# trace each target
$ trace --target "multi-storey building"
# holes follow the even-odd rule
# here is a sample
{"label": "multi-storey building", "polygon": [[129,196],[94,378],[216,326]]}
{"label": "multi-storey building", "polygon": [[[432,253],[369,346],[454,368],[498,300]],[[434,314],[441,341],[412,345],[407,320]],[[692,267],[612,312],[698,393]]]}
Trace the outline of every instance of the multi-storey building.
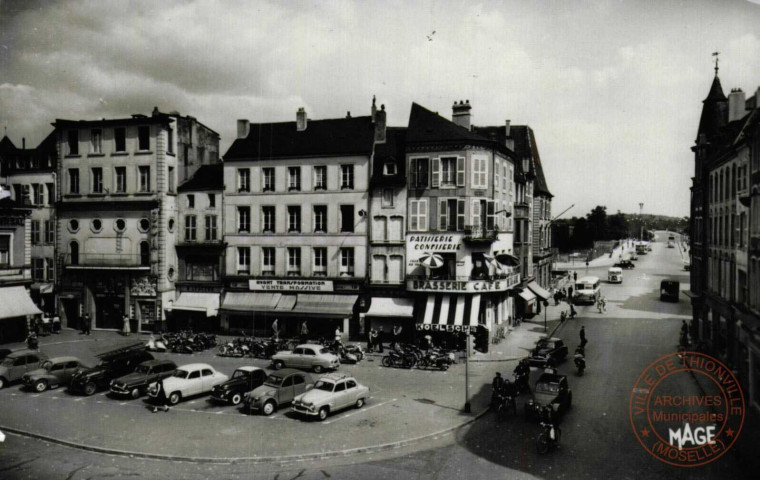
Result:
{"label": "multi-storey building", "polygon": [[418,300],[415,316],[416,329],[427,332],[466,332],[479,325],[489,331],[508,320],[513,313],[513,300],[507,292],[519,283],[519,273],[508,263],[513,261],[514,164],[511,153],[505,144],[471,131],[471,107],[469,102],[460,102],[453,105],[453,121],[448,120],[416,104],[412,105],[406,139],[408,194],[406,275],[408,292],[414,292]]}
{"label": "multi-storey building", "polygon": [[162,330],[165,317],[163,307],[175,300],[177,216],[176,194],[178,184],[202,165],[218,163],[218,134],[190,117],[182,117],[177,113],[163,114],[156,108],[151,116],[137,115],[127,118],[86,121],[56,120],[58,154],[57,191],[59,195],[57,239],[61,275],[60,312],[65,326],[79,328],[82,314],[90,315],[93,329],[121,329],[125,313],[131,318],[132,332]]}
{"label": "multi-storey building", "polygon": [[223,240],[223,196],[224,184],[222,163],[200,166],[191,178],[178,187],[178,222],[176,227],[179,233],[176,246],[178,261],[178,275],[175,285],[178,298],[166,308],[169,330],[190,329],[197,331],[219,331],[218,313],[222,288],[223,261],[225,244]]}
{"label": "multi-storey building", "polygon": [[727,99],[723,92],[717,73],[704,103],[695,146],[695,174],[693,178],[691,206],[691,297],[693,314],[692,335],[708,344],[713,353],[737,371],[751,402],[760,407],[760,319],[756,293],[760,288],[760,283],[752,283],[757,253],[752,250],[752,222],[751,173],[757,152],[755,148],[760,130],[760,115],[756,101],[760,91],[748,101],[741,90],[733,89]]}
{"label": "multi-storey building", "polygon": [[298,109],[295,122],[250,124],[247,120],[238,120],[238,136],[225,155],[224,172],[224,235],[227,243],[225,261],[225,295],[222,305],[222,329],[253,331],[258,334],[272,335],[272,322],[277,319],[281,335],[299,335],[301,321],[313,318],[308,327],[311,335],[333,335],[337,327],[344,333],[359,334],[357,300],[367,277],[369,217],[369,183],[374,143],[385,139],[384,112],[376,112],[383,121],[367,116],[319,120],[309,120],[304,109]]}
{"label": "multi-storey building", "polygon": [[55,189],[55,181],[57,158],[55,133],[51,132],[36,148],[26,149],[25,140],[22,140],[22,148],[18,148],[5,136],[0,142],[0,171],[3,183],[9,187],[15,201],[31,211],[30,229],[31,255],[31,273],[33,282],[31,286],[32,298],[39,307],[48,314],[52,314],[56,308],[55,299],[55,241],[56,237],[55,204],[56,200]]}

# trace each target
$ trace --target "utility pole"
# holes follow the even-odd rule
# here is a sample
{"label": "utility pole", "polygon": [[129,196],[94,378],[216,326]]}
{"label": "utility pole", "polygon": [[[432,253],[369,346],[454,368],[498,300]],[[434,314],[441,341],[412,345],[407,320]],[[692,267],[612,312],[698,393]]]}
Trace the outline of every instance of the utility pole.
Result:
{"label": "utility pole", "polygon": [[645,241],[643,233],[644,229],[643,218],[643,208],[644,204],[642,201],[640,204],[639,202],[640,212],[640,224],[641,222],[640,229],[640,241]]}

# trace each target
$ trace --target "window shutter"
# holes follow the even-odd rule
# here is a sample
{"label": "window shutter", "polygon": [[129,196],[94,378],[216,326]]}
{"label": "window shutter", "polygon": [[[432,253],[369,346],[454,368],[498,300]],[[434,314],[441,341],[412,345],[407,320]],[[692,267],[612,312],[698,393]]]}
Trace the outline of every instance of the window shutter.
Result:
{"label": "window shutter", "polygon": [[418,230],[418,210],[419,204],[417,200],[411,200],[410,203],[410,230],[414,231]]}
{"label": "window shutter", "polygon": [[486,230],[494,230],[494,221],[495,217],[494,213],[495,211],[495,206],[494,201],[487,201],[487,221]]}
{"label": "window shutter", "polygon": [[440,179],[441,167],[439,158],[433,158],[432,161],[432,173],[431,188],[438,188],[440,184]]}
{"label": "window shutter", "polygon": [[419,210],[418,214],[419,218],[419,229],[423,231],[428,231],[428,209],[427,200],[419,200]]}
{"label": "window shutter", "polygon": [[447,200],[443,199],[439,203],[439,231],[447,231]]}
{"label": "window shutter", "polygon": [[471,212],[472,222],[472,228],[480,228],[481,226],[480,222],[481,210],[480,205],[480,200],[476,199],[472,199],[472,208]]}
{"label": "window shutter", "polygon": [[464,231],[465,221],[465,199],[459,199],[457,203],[457,231]]}
{"label": "window shutter", "polygon": [[417,159],[411,159],[410,161],[409,172],[409,178],[410,186],[412,187],[416,187],[417,185]]}
{"label": "window shutter", "polygon": [[457,157],[457,172],[456,183],[458,187],[465,187],[465,157]]}

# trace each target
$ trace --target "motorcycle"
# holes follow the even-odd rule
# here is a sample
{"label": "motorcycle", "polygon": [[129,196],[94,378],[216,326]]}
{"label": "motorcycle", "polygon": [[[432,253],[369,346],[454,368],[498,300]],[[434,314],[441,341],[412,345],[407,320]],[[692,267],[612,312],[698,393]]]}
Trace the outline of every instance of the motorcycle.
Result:
{"label": "motorcycle", "polygon": [[561,434],[560,428],[547,421],[541,421],[542,432],[539,435],[536,441],[536,446],[538,454],[546,454],[552,449],[558,448]]}
{"label": "motorcycle", "polygon": [[512,410],[515,415],[517,415],[517,410],[515,394],[503,391],[496,394],[496,408],[497,418],[500,419],[504,417],[509,410]]}
{"label": "motorcycle", "polygon": [[386,367],[399,367],[408,369],[412,368],[413,364],[411,360],[408,356],[403,354],[396,351],[390,351],[388,355],[384,356],[382,360],[382,365]]}
{"label": "motorcycle", "polygon": [[430,367],[439,369],[443,371],[447,370],[453,362],[450,355],[433,349],[424,354],[417,363],[418,367],[424,369]]}
{"label": "motorcycle", "polygon": [[585,357],[580,353],[576,353],[574,356],[574,362],[577,369],[577,375],[579,376],[583,376],[586,364],[585,359]]}
{"label": "motorcycle", "polygon": [[167,347],[163,339],[163,338],[156,339],[154,335],[151,334],[148,341],[146,345],[147,350],[153,352],[167,352]]}

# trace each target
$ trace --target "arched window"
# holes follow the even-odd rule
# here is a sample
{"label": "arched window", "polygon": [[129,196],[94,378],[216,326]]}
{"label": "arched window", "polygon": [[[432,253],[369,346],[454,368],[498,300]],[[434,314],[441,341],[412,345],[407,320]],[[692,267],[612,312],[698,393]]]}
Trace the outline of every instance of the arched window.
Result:
{"label": "arched window", "polygon": [[149,243],[146,241],[142,241],[140,244],[140,262],[141,266],[150,266],[150,252]]}
{"label": "arched window", "polygon": [[74,241],[71,241],[69,247],[70,251],[69,256],[70,254],[70,264],[73,265],[79,265],[79,247],[78,242]]}

